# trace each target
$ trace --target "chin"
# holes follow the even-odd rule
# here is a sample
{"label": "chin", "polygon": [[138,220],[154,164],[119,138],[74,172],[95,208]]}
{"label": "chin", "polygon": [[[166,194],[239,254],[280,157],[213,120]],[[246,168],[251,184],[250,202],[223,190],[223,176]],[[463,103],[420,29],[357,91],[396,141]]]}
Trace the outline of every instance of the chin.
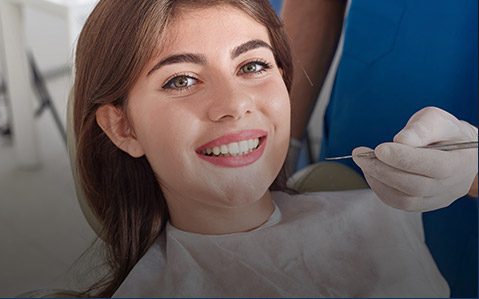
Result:
{"label": "chin", "polygon": [[221,193],[216,195],[218,199],[218,203],[227,207],[240,207],[249,205],[254,203],[260,200],[265,194],[267,192],[270,185],[266,182],[262,184],[258,184],[256,181],[256,184],[246,184],[236,183],[234,187],[229,186],[221,191]]}

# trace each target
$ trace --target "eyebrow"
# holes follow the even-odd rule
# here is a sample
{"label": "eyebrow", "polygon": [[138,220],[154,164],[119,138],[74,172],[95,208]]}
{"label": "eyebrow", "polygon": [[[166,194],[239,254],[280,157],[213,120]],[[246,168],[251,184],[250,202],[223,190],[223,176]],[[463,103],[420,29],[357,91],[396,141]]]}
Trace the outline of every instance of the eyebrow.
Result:
{"label": "eyebrow", "polygon": [[[182,53],[169,56],[163,59],[154,66],[147,74],[148,76],[155,71],[164,66],[179,63],[193,63],[202,65],[206,64],[207,60],[205,56],[201,54],[187,53]],[[255,39],[244,43],[234,48],[231,52],[231,58],[233,59],[248,51],[259,48],[263,47],[273,51],[272,47],[267,43],[259,39]]]}
{"label": "eyebrow", "polygon": [[148,76],[155,71],[164,66],[167,65],[179,63],[192,63],[199,64],[203,65],[206,64],[206,58],[204,55],[198,54],[189,53],[186,53],[182,54],[177,54],[170,56],[167,57],[159,62],[148,72],[147,76]]}
{"label": "eyebrow", "polygon": [[232,50],[231,54],[231,58],[233,59],[246,52],[254,49],[263,47],[268,49],[274,52],[271,46],[263,40],[255,39],[256,40],[251,40],[242,44]]}

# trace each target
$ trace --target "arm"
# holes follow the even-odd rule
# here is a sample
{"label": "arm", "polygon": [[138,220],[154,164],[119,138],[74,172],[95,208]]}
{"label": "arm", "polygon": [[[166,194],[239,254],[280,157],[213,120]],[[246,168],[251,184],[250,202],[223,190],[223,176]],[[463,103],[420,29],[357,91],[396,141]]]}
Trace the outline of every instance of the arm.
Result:
{"label": "arm", "polygon": [[341,32],[346,4],[346,0],[305,0],[301,1],[285,0],[282,12],[286,32],[290,39],[295,70],[291,93],[292,125],[292,137],[299,140],[302,138],[316,100],[322,86],[335,53]]}
{"label": "arm", "polygon": [[473,184],[472,184],[468,193],[469,196],[472,197],[478,197],[478,175],[476,174]]}

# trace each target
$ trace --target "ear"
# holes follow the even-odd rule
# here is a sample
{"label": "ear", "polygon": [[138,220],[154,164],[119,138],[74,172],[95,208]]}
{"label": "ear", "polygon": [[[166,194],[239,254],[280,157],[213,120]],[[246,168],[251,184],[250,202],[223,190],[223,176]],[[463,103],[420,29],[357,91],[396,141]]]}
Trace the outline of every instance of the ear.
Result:
{"label": "ear", "polygon": [[113,143],[119,148],[133,157],[137,158],[144,155],[144,151],[141,145],[138,141],[130,124],[123,110],[110,104],[104,104],[96,112],[96,120],[98,124]]}

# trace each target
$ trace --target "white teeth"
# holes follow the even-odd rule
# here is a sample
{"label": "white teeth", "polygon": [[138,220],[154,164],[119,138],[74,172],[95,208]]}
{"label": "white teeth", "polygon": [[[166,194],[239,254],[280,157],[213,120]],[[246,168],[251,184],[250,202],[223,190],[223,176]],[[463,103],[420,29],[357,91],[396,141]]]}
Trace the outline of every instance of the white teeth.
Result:
{"label": "white teeth", "polygon": [[220,150],[221,148],[221,154],[225,154],[224,155],[228,153],[228,147],[225,145],[221,145]]}
{"label": "white teeth", "polygon": [[228,148],[229,152],[231,155],[235,155],[239,154],[240,151],[238,143],[234,142],[236,143],[232,143],[228,144]]}
{"label": "white teeth", "polygon": [[254,139],[245,140],[238,142],[234,142],[227,144],[225,144],[211,148],[207,148],[203,150],[203,154],[219,156],[220,155],[230,155],[235,156],[245,154],[250,152],[258,147],[259,143],[259,137]]}
{"label": "white teeth", "polygon": [[249,148],[248,145],[248,141],[243,141],[239,142],[239,151],[242,152],[248,152]]}

